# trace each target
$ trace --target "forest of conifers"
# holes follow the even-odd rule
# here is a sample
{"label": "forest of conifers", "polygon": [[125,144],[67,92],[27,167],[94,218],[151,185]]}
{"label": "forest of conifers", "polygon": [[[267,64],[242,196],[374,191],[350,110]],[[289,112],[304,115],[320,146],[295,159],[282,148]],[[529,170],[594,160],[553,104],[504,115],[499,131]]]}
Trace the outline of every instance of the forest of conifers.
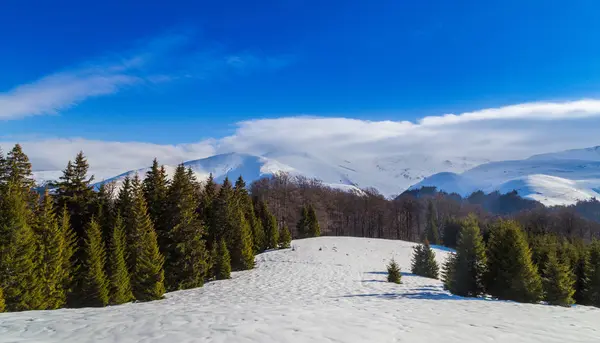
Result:
{"label": "forest of conifers", "polygon": [[59,181],[41,188],[35,186],[27,156],[18,144],[5,155],[0,153],[0,309],[11,311],[104,305],[159,299],[168,291],[199,287],[209,280],[228,278],[230,271],[254,268],[254,255],[269,249],[289,247],[291,239],[328,235],[397,239],[420,242],[427,236],[432,243],[456,247],[466,218],[480,226],[484,243],[488,241],[490,232],[500,221],[511,220],[527,238],[534,265],[539,269],[549,256],[559,255],[563,264],[572,269],[573,277],[582,259],[589,261],[588,246],[600,235],[600,206],[596,199],[568,207],[547,208],[537,202],[520,198],[515,192],[505,194],[477,192],[466,198],[425,188],[406,192],[393,199],[386,199],[373,189],[351,192],[328,188],[316,180],[283,174],[257,180],[248,186],[237,174],[234,184],[227,177],[218,185],[211,176],[208,180],[197,180],[192,171],[180,165],[170,178],[156,160],[146,174],[125,178],[118,188],[109,183],[96,183],[88,173],[89,165],[81,152],[66,167]]}

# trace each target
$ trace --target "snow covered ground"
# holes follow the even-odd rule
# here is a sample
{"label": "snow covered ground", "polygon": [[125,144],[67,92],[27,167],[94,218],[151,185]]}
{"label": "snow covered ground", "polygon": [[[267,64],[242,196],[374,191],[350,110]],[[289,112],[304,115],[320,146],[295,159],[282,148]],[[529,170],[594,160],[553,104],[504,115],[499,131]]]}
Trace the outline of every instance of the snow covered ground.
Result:
{"label": "snow covered ground", "polygon": [[[290,249],[267,252],[256,257],[257,266],[254,270],[234,273],[233,279],[208,283],[203,288],[169,293],[165,300],[103,308],[28,312],[0,314],[0,342],[116,342],[120,343],[141,342],[258,342],[262,343],[303,342],[459,342],[463,343],[498,342],[598,342],[600,338],[600,309],[580,306],[569,308],[455,297],[442,290],[441,281],[408,275],[413,243],[399,241],[357,238],[322,237],[293,241],[295,251]],[[385,265],[394,256],[403,270],[402,285],[386,283]],[[436,250],[438,262],[443,262],[448,252]]]}

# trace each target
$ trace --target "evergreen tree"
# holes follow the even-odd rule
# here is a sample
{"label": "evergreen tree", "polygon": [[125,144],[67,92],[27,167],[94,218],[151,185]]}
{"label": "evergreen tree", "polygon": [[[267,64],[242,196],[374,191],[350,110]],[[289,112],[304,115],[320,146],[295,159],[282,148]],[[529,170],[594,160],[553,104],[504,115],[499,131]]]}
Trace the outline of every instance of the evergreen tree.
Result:
{"label": "evergreen tree", "polygon": [[398,284],[402,283],[401,282],[401,274],[400,269],[398,265],[393,258],[388,265],[387,268],[388,275],[387,277],[387,281],[390,282]]}
{"label": "evergreen tree", "polygon": [[585,304],[600,307],[600,240],[594,240],[591,244],[589,248],[589,256],[587,272],[587,278],[588,282],[586,295],[585,298]]}
{"label": "evergreen tree", "polygon": [[258,201],[258,213],[264,233],[264,241],[263,251],[269,249],[275,249],[278,247],[279,239],[279,232],[275,216],[269,211],[267,204],[263,201]]}
{"label": "evergreen tree", "polygon": [[588,292],[589,278],[588,274],[590,269],[588,248],[584,246],[585,247],[581,247],[580,253],[574,269],[575,279],[576,279],[574,287],[575,288],[574,299],[577,304],[585,304],[587,299],[586,298]]}
{"label": "evergreen tree", "polygon": [[142,187],[144,196],[148,206],[148,212],[152,220],[158,238],[160,251],[165,253],[169,243],[168,239],[169,231],[171,227],[168,222],[167,213],[169,184],[164,166],[160,166],[156,158],[155,158],[149,171],[147,171]]}
{"label": "evergreen tree", "polygon": [[215,278],[218,280],[229,279],[231,271],[230,256],[225,240],[221,239],[220,243],[218,245],[218,249],[216,249],[216,253],[214,267],[213,265]]}
{"label": "evergreen tree", "polygon": [[299,238],[304,238],[308,236],[309,229],[308,224],[308,211],[306,205],[301,208],[300,218],[296,226],[297,232]]}
{"label": "evergreen tree", "polygon": [[437,213],[433,201],[430,200],[428,203],[427,213],[426,232],[426,239],[431,242],[435,245],[439,245],[440,243],[438,227],[437,220]]}
{"label": "evergreen tree", "polygon": [[100,185],[100,186],[96,194],[93,208],[91,212],[95,214],[95,218],[101,229],[104,242],[108,242],[111,240],[115,217],[116,215],[113,198],[114,188],[114,184],[104,183]]}
{"label": "evergreen tree", "polygon": [[264,242],[265,238],[264,229],[261,220],[258,218],[254,208],[253,202],[246,188],[246,184],[241,175],[237,180],[234,187],[234,196],[239,205],[242,209],[247,222],[250,226],[254,252],[257,253],[262,252],[262,248],[265,244]]}
{"label": "evergreen tree", "polygon": [[109,301],[109,283],[105,271],[106,257],[106,253],[100,228],[97,222],[92,218],[86,231],[87,237],[85,238],[84,253],[84,261],[82,271],[83,275],[82,279],[81,300],[81,304],[85,306],[97,306],[101,307],[107,305]]}
{"label": "evergreen tree", "polygon": [[[39,259],[39,281],[42,287],[42,292],[44,299],[43,309],[54,309],[62,307],[66,303],[65,274],[70,272],[70,266],[64,264],[63,259],[68,242],[60,227],[53,208],[54,203],[52,198],[46,188],[43,198],[42,203],[38,210],[35,231],[39,245],[38,249]],[[69,268],[68,270],[64,270],[65,266]]]}
{"label": "evergreen tree", "polygon": [[67,166],[57,185],[56,194],[56,198],[59,209],[66,205],[69,214],[71,227],[75,233],[80,245],[85,237],[86,227],[93,213],[93,205],[95,201],[95,194],[92,187],[93,177],[87,177],[89,166],[85,157],[82,152],[78,152],[74,162],[69,161]]}
{"label": "evergreen tree", "polygon": [[233,270],[243,270],[252,269],[254,266],[254,251],[252,243],[251,230],[249,225],[241,209],[237,209],[233,216],[231,225],[233,228],[230,238],[229,248],[231,256],[231,265]]}
{"label": "evergreen tree", "polygon": [[316,212],[312,204],[308,204],[308,218],[307,216],[308,223],[308,236],[311,237],[319,237],[321,233],[320,231],[320,227],[316,213]]}
{"label": "evergreen tree", "polygon": [[165,266],[168,289],[172,290],[193,288],[202,286],[207,275],[208,263],[208,257],[204,239],[205,228],[200,220],[196,210],[198,206],[196,199],[191,192],[179,199],[178,205],[176,210],[175,225],[171,232],[171,245],[169,248]]}
{"label": "evergreen tree", "polygon": [[411,270],[412,273],[424,277],[437,279],[439,274],[439,267],[435,259],[435,253],[431,248],[428,241],[426,239],[423,244],[418,245],[414,247]]}
{"label": "evergreen tree", "polygon": [[124,225],[120,214],[117,214],[115,221],[111,238],[109,261],[110,279],[110,304],[120,304],[129,302],[133,300],[133,296],[130,279],[130,275],[127,266],[125,255],[125,249],[126,239]]}
{"label": "evergreen tree", "polygon": [[70,219],[68,211],[65,206],[62,211],[60,219],[60,230],[63,237],[64,249],[62,249],[61,260],[63,274],[62,277],[62,284],[66,294],[68,303],[76,303],[76,292],[75,294],[77,280],[76,277],[79,273],[79,269],[80,265],[76,263],[74,258],[77,247],[77,238],[70,225]]}
{"label": "evergreen tree", "polygon": [[542,295],[542,288],[541,279],[536,268],[531,259],[531,252],[526,241],[524,233],[516,222],[500,220],[492,229],[488,243],[487,255],[488,261],[487,265],[486,288],[491,295],[504,300],[512,300],[520,302],[538,302]]}
{"label": "evergreen tree", "polygon": [[284,226],[281,231],[279,235],[279,248],[281,249],[290,248],[291,242],[291,235],[289,229],[285,226]]}
{"label": "evergreen tree", "polygon": [[132,265],[130,266],[133,292],[135,298],[140,301],[147,301],[161,299],[165,291],[164,282],[164,273],[163,269],[164,259],[158,248],[157,237],[150,218],[147,211],[147,206],[141,189],[136,187],[133,199],[132,224],[132,229],[128,241],[134,242],[131,251],[131,255]]}
{"label": "evergreen tree", "polygon": [[0,313],[4,312],[6,309],[6,307],[5,302],[3,289],[0,286]]}
{"label": "evergreen tree", "polygon": [[[11,151],[7,154],[7,158],[3,162],[7,179],[6,182],[11,182],[14,187],[18,186],[24,195],[28,196],[35,185],[32,175],[32,167],[28,157],[23,151],[21,145],[16,144]],[[27,200],[31,200],[28,197]]]}
{"label": "evergreen tree", "polygon": [[457,246],[459,235],[462,227],[461,225],[461,221],[454,218],[450,218],[445,221],[443,231],[443,244],[448,247],[452,248],[456,248]]}
{"label": "evergreen tree", "polygon": [[486,262],[485,248],[478,224],[477,219],[473,216],[468,216],[462,223],[462,228],[459,235],[458,244],[455,254],[450,255],[444,265],[443,278],[445,288],[454,294],[465,296],[476,297],[484,293],[484,285],[483,278],[485,274]]}
{"label": "evergreen tree", "polygon": [[8,182],[8,166],[6,158],[1,148],[0,149],[0,188]]}
{"label": "evergreen tree", "polygon": [[231,234],[233,231],[232,223],[235,212],[234,210],[233,191],[232,186],[228,178],[226,177],[223,182],[218,194],[212,205],[212,217],[209,226],[209,233],[208,238],[212,242],[219,242],[223,237],[230,248],[229,243],[231,239]]}
{"label": "evergreen tree", "polygon": [[203,188],[201,201],[200,206],[200,211],[201,219],[207,226],[207,234],[206,241],[208,242],[211,249],[214,247],[213,243],[218,244],[219,241],[216,240],[215,233],[215,229],[213,226],[215,223],[215,213],[216,207],[215,205],[218,194],[217,190],[217,186],[211,173],[205,183]]}
{"label": "evergreen tree", "polygon": [[548,302],[551,305],[569,306],[574,303],[573,296],[575,292],[574,285],[574,280],[568,265],[559,261],[559,259],[553,254],[551,254],[546,263],[544,269],[543,287],[544,291],[544,300]]}
{"label": "evergreen tree", "polygon": [[6,306],[9,311],[17,311],[39,309],[43,307],[43,302],[41,290],[42,286],[38,276],[39,259],[34,232],[27,220],[33,217],[30,212],[22,184],[14,184],[14,178],[9,180],[5,188],[0,195],[0,288],[3,288]]}

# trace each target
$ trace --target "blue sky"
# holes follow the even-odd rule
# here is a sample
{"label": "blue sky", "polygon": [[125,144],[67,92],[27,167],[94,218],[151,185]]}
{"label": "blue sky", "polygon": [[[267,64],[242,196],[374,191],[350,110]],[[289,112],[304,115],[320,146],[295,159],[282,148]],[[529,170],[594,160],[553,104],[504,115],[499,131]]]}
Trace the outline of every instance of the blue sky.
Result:
{"label": "blue sky", "polygon": [[597,1],[357,1],[305,1],[301,0],[243,1],[184,1],[154,2],[106,0],[101,2],[4,0],[0,14],[0,35],[3,47],[0,60],[0,141],[74,139],[115,142],[140,142],[164,145],[195,143],[208,139],[220,140],[240,132],[239,122],[292,117],[302,115],[374,121],[419,122],[420,118],[542,101],[556,103],[596,98],[600,89],[600,46],[597,42],[600,28],[596,15],[600,9]]}

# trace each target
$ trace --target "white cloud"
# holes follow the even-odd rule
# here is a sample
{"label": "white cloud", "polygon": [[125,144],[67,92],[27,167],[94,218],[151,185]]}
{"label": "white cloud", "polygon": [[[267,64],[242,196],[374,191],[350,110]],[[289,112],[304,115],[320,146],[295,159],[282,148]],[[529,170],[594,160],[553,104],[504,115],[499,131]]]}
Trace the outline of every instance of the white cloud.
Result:
{"label": "white cloud", "polygon": [[167,82],[182,78],[208,79],[215,76],[230,73],[247,73],[259,70],[270,70],[285,67],[292,60],[288,57],[264,56],[247,52],[230,54],[210,48],[206,43],[200,48],[196,48],[191,35],[178,33],[165,35],[140,43],[138,47],[122,54],[111,54],[93,61],[84,63],[80,66],[50,74],[42,78],[13,88],[0,94],[0,121],[20,119],[27,116],[56,114],[82,102],[89,98],[114,94],[127,87]]}
{"label": "white cloud", "polygon": [[[461,157],[496,160],[525,158],[533,154],[599,145],[600,109],[594,110],[592,104],[600,103],[596,99],[562,103],[548,103],[538,106],[527,104],[477,111],[461,114],[450,120],[445,120],[446,116],[428,117],[416,122],[400,121],[369,121],[347,118],[293,117],[242,121],[232,136],[190,144],[167,145],[133,142],[108,142],[79,139],[30,140],[22,142],[36,169],[62,169],[68,160],[81,150],[85,152],[94,168],[109,168],[130,169],[147,166],[155,156],[163,163],[174,164],[187,160],[202,158],[214,154],[234,151],[258,154],[263,154],[275,151],[304,152],[324,158],[333,157],[337,159],[345,158],[353,160],[372,157],[390,157],[407,154],[431,155],[438,158]],[[15,142],[0,142],[5,151]]]}

